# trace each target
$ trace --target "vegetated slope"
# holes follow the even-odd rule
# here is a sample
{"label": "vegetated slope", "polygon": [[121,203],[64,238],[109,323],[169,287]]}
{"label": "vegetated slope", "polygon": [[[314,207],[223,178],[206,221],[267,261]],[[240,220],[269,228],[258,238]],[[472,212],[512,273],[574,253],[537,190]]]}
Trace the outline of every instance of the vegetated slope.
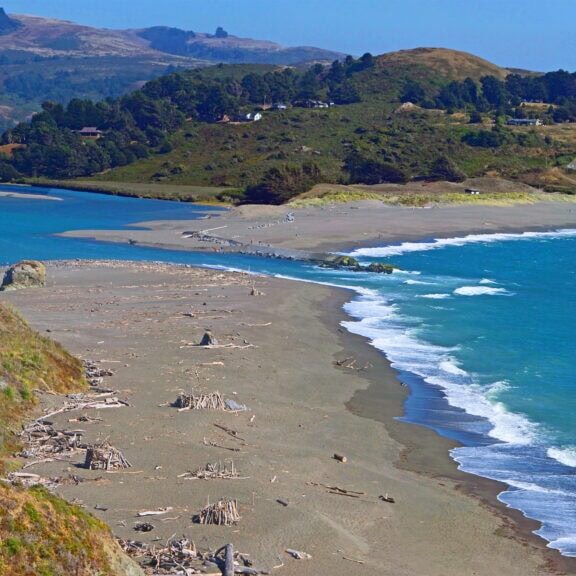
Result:
{"label": "vegetated slope", "polygon": [[75,97],[97,99],[117,96],[135,88],[146,81],[175,69],[204,66],[219,62],[248,62],[290,65],[308,61],[330,61],[343,55],[337,53],[310,47],[285,48],[273,42],[236,37],[221,30],[218,34],[196,33],[162,26],[141,30],[117,30],[101,29],[65,21],[26,15],[8,15],[0,7],[0,110],[0,129],[4,129],[38,111],[43,99],[64,103]]}
{"label": "vegetated slope", "polygon": [[[0,482],[0,575],[7,576],[74,574],[89,576],[104,574],[121,576],[131,572],[131,564],[120,552],[107,526],[77,506],[69,504],[40,487],[27,489]],[[34,389],[63,393],[82,390],[86,386],[82,364],[68,353],[57,343],[34,332],[17,313],[0,303],[0,472],[3,476],[16,463],[8,456],[18,448],[17,432],[24,419],[30,416],[36,404]]]}
{"label": "vegetated slope", "polygon": [[[142,89],[115,102],[93,103],[74,102],[66,109],[48,104],[44,113],[4,135],[3,144],[20,144],[9,161],[0,162],[0,178],[15,179],[21,176],[67,179],[93,177],[93,182],[112,182],[225,187],[260,190],[248,199],[265,201],[261,186],[275,189],[274,203],[302,192],[302,188],[318,181],[373,184],[417,179],[461,181],[466,177],[490,175],[523,180],[552,166],[564,167],[576,156],[573,123],[576,101],[569,96],[576,91],[576,75],[561,71],[535,76],[508,75],[505,81],[490,75],[456,81],[450,68],[443,74],[420,63],[420,56],[430,58],[430,50],[411,50],[408,64],[382,64],[384,57],[364,56],[303,69],[265,65],[220,65],[196,71],[177,73],[149,82]],[[483,74],[487,67],[477,58],[457,52],[452,60],[466,63],[468,73]],[[550,125],[506,127],[506,117],[537,117]],[[76,131],[83,126],[98,126],[104,134],[98,141],[84,141]],[[257,122],[246,121],[246,114],[260,109],[263,117]],[[523,105],[523,101],[538,96],[544,103]],[[442,59],[449,59],[450,51],[441,50]]]}

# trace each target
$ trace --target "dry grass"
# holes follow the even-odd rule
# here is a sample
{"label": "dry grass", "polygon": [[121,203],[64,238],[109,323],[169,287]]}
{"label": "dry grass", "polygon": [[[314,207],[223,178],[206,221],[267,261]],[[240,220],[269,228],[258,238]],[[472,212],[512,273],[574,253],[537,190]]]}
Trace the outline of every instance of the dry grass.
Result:
{"label": "dry grass", "polygon": [[[106,525],[82,510],[51,494],[39,486],[29,489],[0,482],[0,576],[48,576],[67,575],[88,576],[121,574],[112,565],[119,552]],[[80,391],[86,386],[82,364],[57,343],[34,332],[18,314],[4,305],[0,305],[0,475],[16,467],[17,462],[5,457],[17,448],[18,438],[14,433],[36,407],[35,389],[58,392]]]}

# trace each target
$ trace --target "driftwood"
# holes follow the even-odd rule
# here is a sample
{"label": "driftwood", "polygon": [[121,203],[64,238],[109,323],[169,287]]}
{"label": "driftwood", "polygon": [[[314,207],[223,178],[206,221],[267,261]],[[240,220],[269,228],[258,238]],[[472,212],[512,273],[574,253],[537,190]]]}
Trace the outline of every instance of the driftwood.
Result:
{"label": "driftwood", "polygon": [[[260,570],[253,567],[253,563],[246,554],[242,554],[234,550],[232,543],[224,546],[215,552],[210,551],[202,552],[197,549],[194,543],[185,538],[177,539],[172,537],[162,546],[130,540],[118,540],[120,546],[126,554],[138,561],[144,568],[146,574],[157,575],[170,575],[187,576],[197,574],[211,575],[215,576],[239,574],[253,575],[270,574],[270,570]],[[283,563],[273,568],[280,568]]]}
{"label": "driftwood", "polygon": [[286,553],[287,553],[294,558],[298,560],[307,559],[311,559],[312,557],[311,555],[305,552],[300,551],[292,549],[286,549]]}
{"label": "driftwood", "polygon": [[346,463],[347,462],[347,458],[346,456],[335,453],[333,456],[334,459],[342,463]]}
{"label": "driftwood", "polygon": [[138,517],[153,516],[162,515],[167,513],[173,509],[172,507],[165,507],[167,508],[163,508],[156,510],[147,510],[136,513]]}
{"label": "driftwood", "polygon": [[220,462],[214,464],[210,463],[206,464],[204,468],[200,468],[193,472],[189,472],[179,475],[179,477],[187,479],[202,479],[206,480],[215,479],[248,479],[246,478],[240,478],[239,474],[235,467],[233,460],[224,462],[224,465]]}
{"label": "driftwood", "polygon": [[212,524],[215,525],[223,525],[227,526],[237,524],[241,518],[238,511],[237,501],[230,499],[223,499],[213,504],[209,504],[201,510],[198,514],[193,517],[193,522],[206,525]]}
{"label": "driftwood", "polygon": [[[216,391],[209,393],[181,393],[172,405],[181,411],[190,410],[212,410],[234,412],[247,411],[247,407],[239,404],[233,400],[224,398],[220,392]],[[225,431],[229,430],[220,426]]]}
{"label": "driftwood", "polygon": [[90,470],[103,470],[107,471],[124,469],[132,467],[130,463],[119,450],[114,447],[107,442],[88,446],[84,467]]}
{"label": "driftwood", "polygon": [[19,455],[25,458],[34,458],[44,461],[48,458],[52,459],[56,456],[62,458],[66,458],[87,447],[82,441],[83,430],[56,430],[52,423],[44,421],[35,421],[25,427],[21,433],[20,437],[26,447]]}
{"label": "driftwood", "polygon": [[225,446],[217,443],[211,440],[207,440],[205,437],[203,440],[203,444],[207,446],[210,446],[219,448],[235,452],[241,452],[241,448],[231,447]]}
{"label": "driftwood", "polygon": [[387,492],[385,496],[381,495],[380,494],[379,499],[385,502],[390,503],[395,503],[395,499],[394,498],[389,496]]}

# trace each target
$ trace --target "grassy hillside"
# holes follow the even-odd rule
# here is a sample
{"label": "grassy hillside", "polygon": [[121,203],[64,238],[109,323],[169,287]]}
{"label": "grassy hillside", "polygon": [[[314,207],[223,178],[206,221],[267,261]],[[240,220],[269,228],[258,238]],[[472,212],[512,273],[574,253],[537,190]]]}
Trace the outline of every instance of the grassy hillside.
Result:
{"label": "grassy hillside", "polygon": [[372,151],[388,161],[403,167],[414,177],[427,174],[431,164],[439,155],[449,156],[470,178],[488,174],[537,184],[540,171],[557,164],[559,170],[576,156],[576,125],[564,125],[561,139],[554,126],[518,127],[504,130],[510,137],[509,141],[496,149],[462,145],[462,135],[491,129],[490,119],[486,117],[486,124],[472,125],[468,123],[468,115],[421,110],[396,111],[401,104],[372,101],[324,110],[295,109],[265,114],[262,122],[246,125],[225,125],[190,122],[170,139],[175,149],[167,154],[157,155],[94,177],[92,182],[147,183],[170,186],[196,185],[241,188],[260,180],[265,172],[273,167],[310,161],[317,164],[327,182],[340,182],[344,176],[342,169],[343,161],[353,147]]}
{"label": "grassy hillside", "polygon": [[[126,575],[128,568],[107,526],[77,506],[68,503],[39,487],[27,489],[0,482],[0,576],[56,576],[73,575],[83,576]],[[16,312],[0,303],[0,476],[18,464],[9,456],[17,450],[18,444],[16,433],[24,420],[32,414],[37,403],[34,389],[62,393],[82,390],[86,386],[82,364],[68,353],[57,343],[34,332]]]}

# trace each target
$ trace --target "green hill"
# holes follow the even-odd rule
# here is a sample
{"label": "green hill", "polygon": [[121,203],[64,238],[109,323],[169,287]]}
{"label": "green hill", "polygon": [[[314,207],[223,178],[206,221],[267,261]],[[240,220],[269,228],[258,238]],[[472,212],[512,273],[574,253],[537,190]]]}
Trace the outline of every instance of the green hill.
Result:
{"label": "green hill", "polygon": [[[19,173],[27,177],[91,180],[92,186],[111,187],[133,182],[146,186],[210,186],[246,190],[261,186],[251,197],[263,200],[262,188],[286,189],[291,196],[318,182],[372,184],[427,179],[458,179],[488,175],[535,182],[546,169],[567,165],[576,154],[575,138],[567,136],[576,118],[576,75],[561,71],[538,75],[511,73],[472,55],[443,49],[418,49],[373,57],[369,55],[302,69],[264,65],[220,65],[195,71],[175,73],[147,83],[141,90],[112,102],[98,103],[75,101],[65,108],[47,104],[43,114],[3,135],[4,144],[18,145],[0,167],[0,177],[16,179]],[[99,126],[103,136],[98,140],[85,140],[76,132],[84,126]],[[524,118],[528,125],[506,126],[509,117]],[[261,118],[246,117],[260,109]],[[563,180],[563,192],[571,189]]]}

